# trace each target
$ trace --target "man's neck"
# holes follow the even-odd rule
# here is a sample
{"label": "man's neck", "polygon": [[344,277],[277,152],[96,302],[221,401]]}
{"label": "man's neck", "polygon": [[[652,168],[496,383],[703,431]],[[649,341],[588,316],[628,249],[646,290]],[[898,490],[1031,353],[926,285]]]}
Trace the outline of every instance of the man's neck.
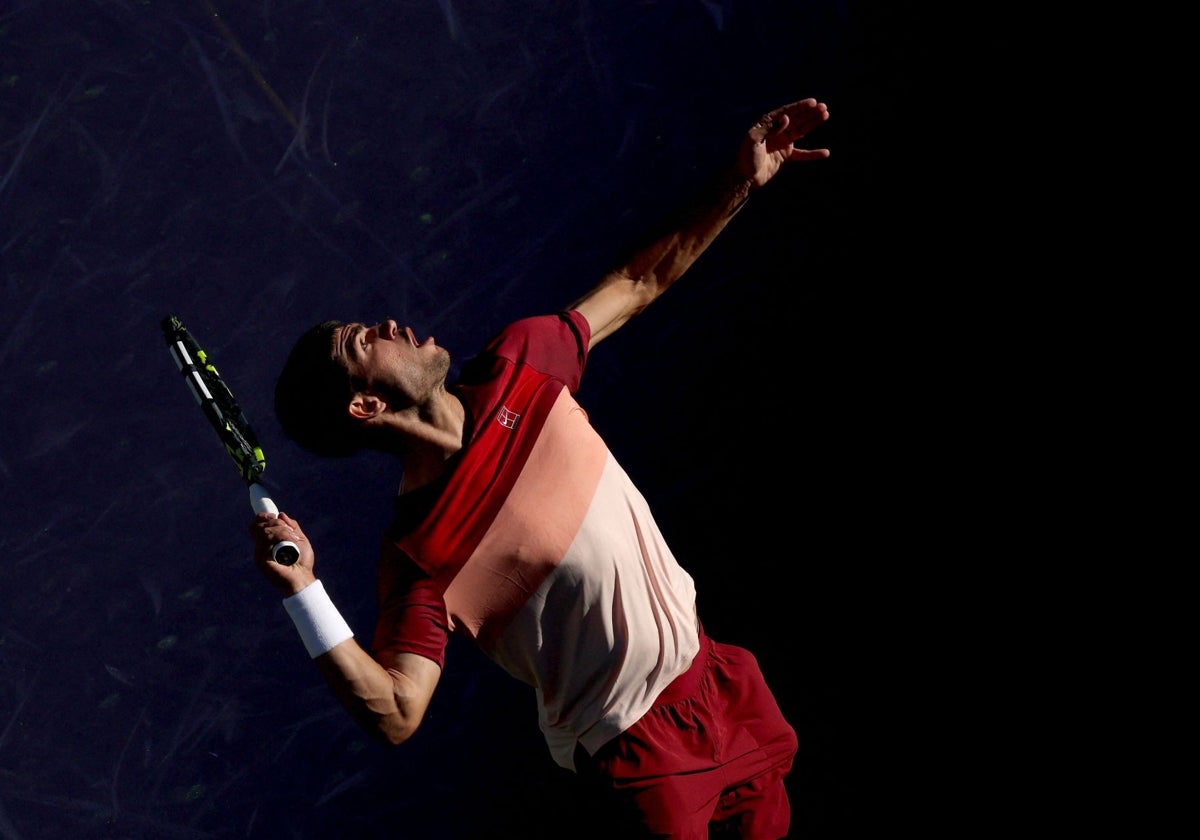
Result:
{"label": "man's neck", "polygon": [[450,392],[443,392],[440,398],[422,410],[418,419],[406,429],[407,441],[402,455],[403,475],[399,491],[403,493],[412,491],[435,481],[443,475],[448,468],[449,460],[462,449],[465,430],[465,408],[459,398]]}

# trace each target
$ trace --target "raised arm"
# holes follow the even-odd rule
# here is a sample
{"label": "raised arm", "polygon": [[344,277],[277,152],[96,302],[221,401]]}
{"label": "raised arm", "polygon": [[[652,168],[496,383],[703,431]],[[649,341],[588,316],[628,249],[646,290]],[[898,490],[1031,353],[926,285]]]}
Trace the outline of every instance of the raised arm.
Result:
{"label": "raised arm", "polygon": [[663,235],[635,251],[624,265],[606,274],[599,284],[569,307],[584,315],[591,327],[590,348],[614,332],[656,299],[680,277],[715,239],[746,201],[750,193],[769,182],[787,162],[822,159],[829,156],[829,149],[799,149],[793,144],[828,119],[828,107],[812,97],[782,106],[761,117],[749,130],[743,140],[734,167],[699,204],[691,208]]}

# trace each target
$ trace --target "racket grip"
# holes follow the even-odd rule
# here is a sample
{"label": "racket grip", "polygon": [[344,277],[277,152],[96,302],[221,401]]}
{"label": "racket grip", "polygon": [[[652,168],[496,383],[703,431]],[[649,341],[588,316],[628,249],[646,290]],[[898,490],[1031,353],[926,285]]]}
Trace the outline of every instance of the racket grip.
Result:
{"label": "racket grip", "polygon": [[[269,497],[261,484],[256,482],[249,485],[249,495],[252,508],[257,512],[277,516],[279,512],[273,500]],[[299,559],[299,550],[295,543],[288,541],[282,541],[272,546],[272,558],[282,565],[292,565]]]}

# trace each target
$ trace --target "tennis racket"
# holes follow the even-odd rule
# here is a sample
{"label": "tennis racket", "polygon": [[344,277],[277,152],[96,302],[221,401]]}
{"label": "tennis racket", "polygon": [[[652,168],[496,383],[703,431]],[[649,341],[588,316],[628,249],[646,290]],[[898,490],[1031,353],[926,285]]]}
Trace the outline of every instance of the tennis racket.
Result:
{"label": "tennis racket", "polygon": [[[264,455],[246,416],[210,358],[176,316],[167,316],[161,324],[168,347],[191,392],[247,485],[252,508],[257,512],[278,515],[278,509],[259,480],[267,465]],[[272,558],[283,565],[293,565],[299,557],[298,547],[291,541],[282,541],[272,546]]]}

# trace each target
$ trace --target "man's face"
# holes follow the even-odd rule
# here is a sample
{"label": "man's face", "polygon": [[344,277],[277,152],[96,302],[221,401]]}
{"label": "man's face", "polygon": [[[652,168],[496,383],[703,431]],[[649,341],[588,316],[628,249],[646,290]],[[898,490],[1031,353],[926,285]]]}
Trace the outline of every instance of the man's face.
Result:
{"label": "man's face", "polygon": [[427,403],[436,392],[443,390],[450,365],[450,356],[447,350],[438,346],[431,336],[419,345],[410,327],[400,328],[394,320],[386,320],[371,327],[357,322],[343,325],[335,333],[334,356],[343,364],[355,383],[356,389],[387,398],[394,408],[403,408],[408,405]]}

